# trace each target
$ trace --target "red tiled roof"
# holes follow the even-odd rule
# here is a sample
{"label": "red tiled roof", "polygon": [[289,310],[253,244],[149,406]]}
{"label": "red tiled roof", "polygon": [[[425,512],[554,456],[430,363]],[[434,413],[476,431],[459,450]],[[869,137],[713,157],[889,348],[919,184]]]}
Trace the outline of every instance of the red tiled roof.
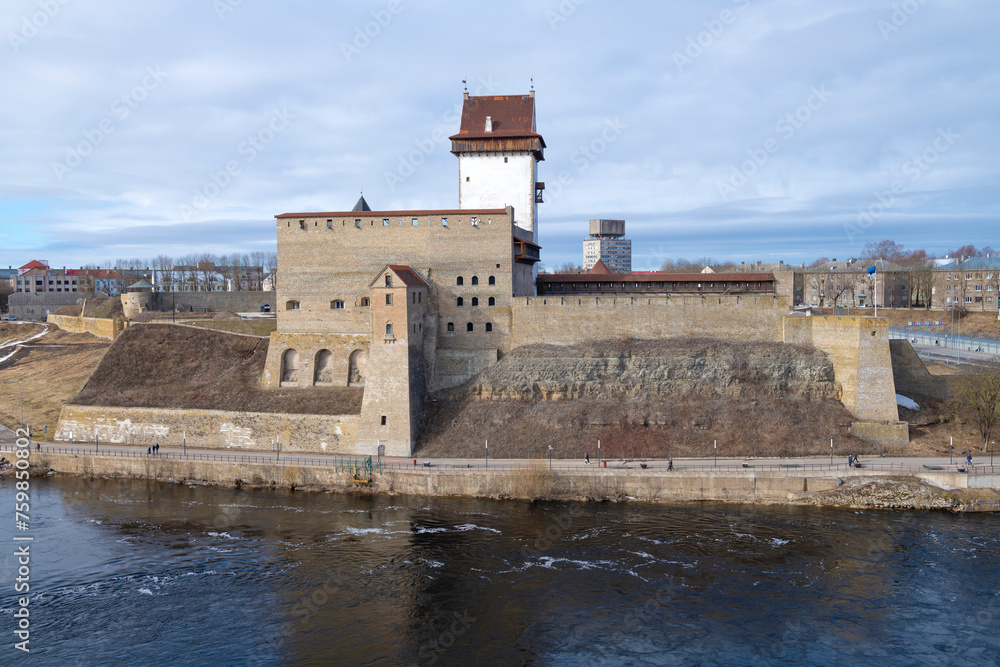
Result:
{"label": "red tiled roof", "polygon": [[774,281],[773,273],[726,273],[706,274],[658,273],[602,274],[584,273],[582,274],[538,274],[538,280],[545,282],[617,282],[621,281],[642,282],[757,282]]}
{"label": "red tiled roof", "polygon": [[388,268],[394,272],[407,287],[426,287],[427,283],[410,267],[406,265],[389,265]]}
{"label": "red tiled roof", "polygon": [[592,267],[587,273],[591,275],[609,275],[612,273],[605,263],[599,259]]}
{"label": "red tiled roof", "polygon": [[375,286],[380,276],[384,274],[386,270],[392,271],[402,282],[406,287],[428,287],[427,283],[410,267],[406,265],[387,265],[381,270],[380,270],[369,284],[370,288]]}
{"label": "red tiled roof", "polygon": [[50,267],[41,262],[37,260],[33,260],[25,265],[19,268],[22,270],[39,269],[46,269]]}
{"label": "red tiled roof", "polygon": [[[459,133],[449,139],[471,139],[475,138],[514,137],[522,138],[531,137],[542,138],[534,129],[534,95],[505,95],[503,96],[491,96],[469,97],[464,100],[460,129]],[[491,117],[492,131],[486,132],[486,116]]]}
{"label": "red tiled roof", "polygon": [[343,212],[310,212],[276,214],[275,218],[316,218],[321,217],[332,218],[336,217],[357,218],[380,218],[432,216],[467,215],[502,215],[506,213],[505,207],[498,209],[453,209],[431,210],[413,210],[409,211],[403,210],[359,212],[349,211]]}

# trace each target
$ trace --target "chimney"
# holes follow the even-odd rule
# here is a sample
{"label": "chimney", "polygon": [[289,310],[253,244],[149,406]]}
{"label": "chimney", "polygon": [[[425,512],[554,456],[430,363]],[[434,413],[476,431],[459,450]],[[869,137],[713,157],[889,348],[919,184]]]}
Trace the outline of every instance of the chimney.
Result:
{"label": "chimney", "polygon": [[486,116],[485,127],[485,131],[487,132],[491,132],[493,131],[492,122],[492,117],[490,116]]}

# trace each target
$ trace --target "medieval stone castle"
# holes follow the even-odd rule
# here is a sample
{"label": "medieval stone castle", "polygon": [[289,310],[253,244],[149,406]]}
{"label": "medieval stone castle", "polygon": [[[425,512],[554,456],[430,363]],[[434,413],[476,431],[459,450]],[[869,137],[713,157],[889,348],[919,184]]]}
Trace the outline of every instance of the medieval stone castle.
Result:
{"label": "medieval stone castle", "polygon": [[[342,452],[407,456],[412,453],[427,392],[463,384],[515,346],[534,343],[569,344],[585,340],[628,337],[647,338],[694,335],[743,340],[767,340],[810,344],[829,352],[858,436],[905,443],[907,426],[898,422],[885,323],[871,318],[789,317],[790,297],[774,290],[774,276],[757,277],[756,289],[746,289],[748,276],[672,276],[672,282],[632,281],[622,274],[620,289],[605,275],[599,293],[587,293],[587,283],[566,297],[536,291],[536,264],[539,260],[538,207],[545,186],[536,179],[546,145],[535,124],[535,92],[525,95],[470,97],[466,92],[459,132],[450,138],[459,169],[459,202],[456,210],[372,211],[362,196],[352,211],[279,214],[276,218],[279,277],[277,288],[278,331],[272,335],[262,384],[266,388],[364,386],[362,413],[337,418],[336,432],[316,436]],[[761,280],[773,289],[760,292]]]}

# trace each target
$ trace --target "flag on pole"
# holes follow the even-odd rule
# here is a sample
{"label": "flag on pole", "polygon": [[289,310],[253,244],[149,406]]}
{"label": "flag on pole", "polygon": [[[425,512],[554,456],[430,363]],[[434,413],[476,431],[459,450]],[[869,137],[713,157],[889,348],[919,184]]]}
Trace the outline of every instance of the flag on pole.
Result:
{"label": "flag on pole", "polygon": [[876,271],[876,265],[874,265],[865,272],[870,275],[875,273]]}

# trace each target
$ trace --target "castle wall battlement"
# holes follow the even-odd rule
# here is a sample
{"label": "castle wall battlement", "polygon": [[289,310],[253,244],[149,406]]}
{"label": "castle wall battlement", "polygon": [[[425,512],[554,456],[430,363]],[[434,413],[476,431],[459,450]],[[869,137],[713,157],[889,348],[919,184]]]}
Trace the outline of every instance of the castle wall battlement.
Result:
{"label": "castle wall battlement", "polygon": [[704,295],[664,296],[556,296],[515,298],[512,303],[512,330],[509,348],[538,343],[571,344],[598,339],[621,338],[662,338],[678,336],[704,336],[724,339],[782,341],[782,317],[789,311],[790,299],[784,296]]}

